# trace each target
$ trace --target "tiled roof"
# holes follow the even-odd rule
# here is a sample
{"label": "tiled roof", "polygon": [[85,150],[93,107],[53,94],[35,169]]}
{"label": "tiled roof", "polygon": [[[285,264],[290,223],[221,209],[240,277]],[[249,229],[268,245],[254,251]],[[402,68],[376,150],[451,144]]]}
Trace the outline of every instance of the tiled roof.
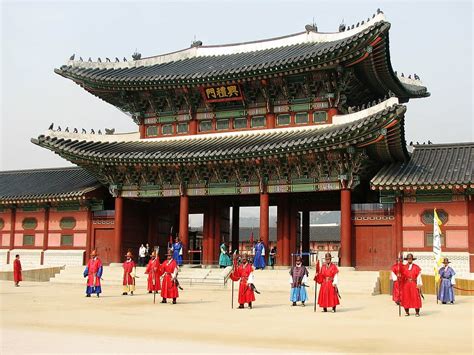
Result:
{"label": "tiled roof", "polygon": [[381,161],[387,162],[406,159],[406,153],[403,134],[403,119],[406,109],[404,105],[394,104],[366,117],[351,122],[321,126],[310,126],[295,128],[284,128],[255,131],[242,131],[223,134],[204,134],[181,137],[110,142],[112,141],[88,140],[79,134],[62,136],[51,131],[32,140],[33,143],[51,150],[73,162],[87,160],[95,164],[99,162],[126,163],[159,163],[163,164],[192,163],[262,157],[308,151],[312,149],[321,151],[345,148],[351,145],[355,146],[366,145],[370,154]]}
{"label": "tiled roof", "polygon": [[[399,81],[391,69],[390,58],[388,51],[388,32],[390,25],[380,12],[376,17],[361,26],[343,33],[320,33],[309,31],[272,40],[260,41],[234,45],[212,46],[198,46],[173,53],[126,62],[87,62],[79,60],[72,60],[54,71],[58,74],[73,80],[102,98],[102,93],[93,89],[112,88],[130,90],[146,86],[153,88],[171,85],[195,85],[222,82],[229,80],[277,75],[290,70],[309,69],[313,70],[326,68],[328,65],[333,67],[339,63],[348,65],[364,58],[372,52],[371,44],[378,42],[378,49],[375,54],[374,60],[380,68],[374,69],[372,64],[361,72],[368,71],[367,76],[384,89],[385,95],[389,89],[400,97],[423,97],[429,95],[425,86],[407,85]],[[371,71],[380,69],[380,78],[371,78]],[[387,39],[380,42],[382,36]],[[376,80],[383,80],[382,85]]]}
{"label": "tiled roof", "polygon": [[4,171],[0,172],[0,204],[16,203],[23,202],[45,202],[55,200],[77,200],[82,198],[86,193],[94,190],[101,186],[95,177],[80,167],[68,167],[66,168],[40,169],[28,170]]}
{"label": "tiled roof", "polygon": [[392,189],[436,187],[442,189],[446,188],[450,189],[455,185],[474,187],[474,143],[415,145],[410,160],[404,163],[396,163],[388,165],[381,169],[377,175],[371,181],[371,185],[373,189]]}

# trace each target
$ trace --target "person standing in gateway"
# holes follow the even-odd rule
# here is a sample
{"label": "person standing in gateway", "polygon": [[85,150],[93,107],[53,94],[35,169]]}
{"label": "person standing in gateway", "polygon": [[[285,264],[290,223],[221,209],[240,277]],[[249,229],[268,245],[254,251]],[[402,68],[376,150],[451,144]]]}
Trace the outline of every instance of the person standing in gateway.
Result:
{"label": "person standing in gateway", "polygon": [[22,281],[22,269],[20,260],[20,256],[17,254],[13,263],[13,274],[15,287],[19,287],[19,282]]}
{"label": "person standing in gateway", "polygon": [[138,266],[143,267],[141,266],[145,266],[146,255],[147,253],[147,249],[142,243],[139,249],[139,251]]}
{"label": "person standing in gateway", "polygon": [[178,266],[182,266],[183,262],[183,246],[181,242],[179,237],[176,237],[175,242],[172,247],[173,249],[173,258],[177,264]]}
{"label": "person standing in gateway", "polygon": [[254,248],[254,262],[253,262],[255,269],[262,269],[262,271],[265,267],[265,246],[261,238],[257,243]]}
{"label": "person standing in gateway", "polygon": [[232,266],[232,263],[228,254],[228,248],[225,242],[221,242],[223,243],[220,245],[219,267],[224,268],[228,266]]}

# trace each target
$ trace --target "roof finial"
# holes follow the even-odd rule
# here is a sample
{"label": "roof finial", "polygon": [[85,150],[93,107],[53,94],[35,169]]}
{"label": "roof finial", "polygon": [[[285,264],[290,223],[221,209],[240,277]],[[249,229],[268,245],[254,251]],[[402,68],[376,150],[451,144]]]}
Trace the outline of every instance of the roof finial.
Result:
{"label": "roof finial", "polygon": [[318,30],[317,26],[315,22],[314,17],[313,18],[312,24],[307,24],[305,27],[305,29],[307,33],[312,32],[317,32]]}
{"label": "roof finial", "polygon": [[339,32],[344,32],[346,28],[346,26],[344,22],[344,20],[343,18],[339,26]]}
{"label": "roof finial", "polygon": [[72,61],[73,61],[75,57],[75,54],[71,55],[72,56],[68,59]]}
{"label": "roof finial", "polygon": [[202,41],[198,40],[196,40],[196,35],[194,35],[192,45],[191,43],[191,48],[196,47],[202,46]]}
{"label": "roof finial", "polygon": [[141,58],[141,53],[138,52],[136,48],[135,51],[132,55],[132,59],[135,60],[140,60]]}

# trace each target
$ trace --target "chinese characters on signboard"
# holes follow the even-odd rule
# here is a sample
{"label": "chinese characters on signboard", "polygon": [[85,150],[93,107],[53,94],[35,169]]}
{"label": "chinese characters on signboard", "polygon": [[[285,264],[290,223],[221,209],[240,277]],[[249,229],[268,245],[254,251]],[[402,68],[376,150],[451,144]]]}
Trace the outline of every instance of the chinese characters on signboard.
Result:
{"label": "chinese characters on signboard", "polygon": [[203,93],[205,98],[207,102],[218,102],[229,101],[242,100],[242,95],[239,86],[236,84],[232,84],[230,85],[224,85],[220,86],[203,88]]}

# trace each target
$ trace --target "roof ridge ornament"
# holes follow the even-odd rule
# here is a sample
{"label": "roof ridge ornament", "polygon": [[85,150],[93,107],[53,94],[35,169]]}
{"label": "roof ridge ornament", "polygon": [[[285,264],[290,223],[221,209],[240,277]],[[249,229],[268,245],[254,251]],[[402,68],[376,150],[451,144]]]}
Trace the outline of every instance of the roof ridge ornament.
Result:
{"label": "roof ridge ornament", "polygon": [[141,58],[141,52],[140,54],[137,50],[137,48],[133,54],[132,53],[132,58],[134,61],[142,59]]}

